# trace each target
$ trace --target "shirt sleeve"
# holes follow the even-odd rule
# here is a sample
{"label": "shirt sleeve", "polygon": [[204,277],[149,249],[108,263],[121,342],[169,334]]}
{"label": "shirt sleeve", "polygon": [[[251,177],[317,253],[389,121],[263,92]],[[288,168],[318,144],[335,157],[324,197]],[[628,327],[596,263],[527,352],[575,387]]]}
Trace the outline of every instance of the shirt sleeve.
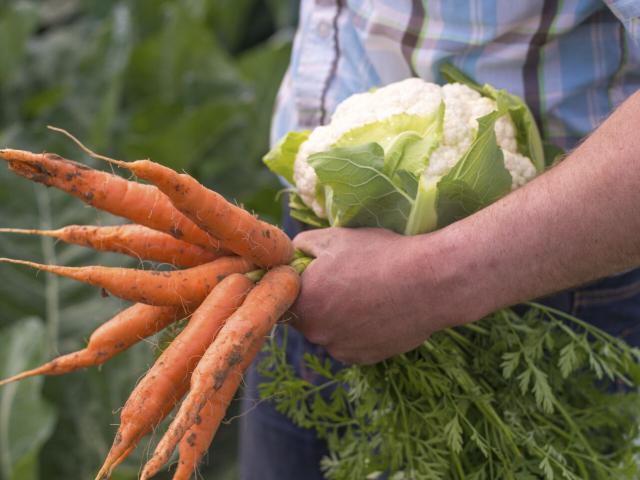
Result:
{"label": "shirt sleeve", "polygon": [[296,114],[293,103],[291,81],[291,67],[289,67],[281,83],[276,99],[273,111],[270,133],[270,145],[273,146],[290,131],[295,130],[297,125]]}

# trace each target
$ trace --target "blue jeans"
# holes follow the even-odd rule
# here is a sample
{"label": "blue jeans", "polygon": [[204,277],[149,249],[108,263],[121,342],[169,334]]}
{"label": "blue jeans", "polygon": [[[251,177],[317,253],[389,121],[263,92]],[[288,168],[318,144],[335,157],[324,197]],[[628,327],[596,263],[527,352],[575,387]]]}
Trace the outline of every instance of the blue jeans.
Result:
{"label": "blue jeans", "polygon": [[[261,353],[246,374],[240,426],[240,479],[245,480],[318,480],[324,479],[319,467],[320,461],[328,452],[325,442],[316,437],[314,430],[304,429],[296,426],[284,415],[276,411],[272,403],[267,401],[259,401],[257,386],[262,380],[254,366],[263,358]],[[287,362],[295,366],[296,374],[316,384],[323,382],[321,378],[306,368],[303,361],[304,352],[310,352],[322,358],[327,355],[321,347],[309,343],[295,329],[287,327],[278,327],[276,334],[281,333],[283,328],[289,328],[287,343]]]}
{"label": "blue jeans", "polygon": [[[241,423],[240,446],[241,480],[319,480],[324,479],[319,467],[320,459],[327,454],[326,444],[315,436],[314,431],[297,427],[285,416],[277,412],[272,403],[258,400],[257,385],[262,381],[253,363],[247,375],[243,403],[244,414]],[[640,347],[640,268],[589,284],[577,289],[561,293],[545,299],[543,303],[572,314],[626,340],[630,344]],[[299,376],[319,384],[322,380],[305,368],[303,356],[306,351],[325,359],[328,355],[321,347],[309,343],[295,329],[289,328],[287,350],[287,358]]]}

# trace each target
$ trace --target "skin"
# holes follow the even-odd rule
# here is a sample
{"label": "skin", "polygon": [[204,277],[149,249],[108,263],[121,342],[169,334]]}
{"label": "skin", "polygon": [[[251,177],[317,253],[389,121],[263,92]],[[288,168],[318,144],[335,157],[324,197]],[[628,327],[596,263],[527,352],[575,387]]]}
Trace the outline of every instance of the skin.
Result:
{"label": "skin", "polygon": [[434,233],[408,237],[377,229],[346,229],[332,228],[301,233],[293,240],[296,247],[316,257],[303,275],[302,291],[292,310],[291,321],[310,341],[324,346],[333,357],[346,363],[373,363],[414,348],[440,329],[474,321],[497,309],[566,289],[640,265],[640,92],[637,92],[561,163],[533,181],[480,212]]}

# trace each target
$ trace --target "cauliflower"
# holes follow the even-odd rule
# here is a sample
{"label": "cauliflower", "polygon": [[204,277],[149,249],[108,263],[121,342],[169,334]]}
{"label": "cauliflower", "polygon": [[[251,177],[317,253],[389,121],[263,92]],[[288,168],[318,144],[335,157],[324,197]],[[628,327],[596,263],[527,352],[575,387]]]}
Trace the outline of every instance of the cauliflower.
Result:
{"label": "cauliflower", "polygon": [[329,123],[308,132],[291,132],[264,158],[265,164],[295,186],[290,204],[292,216],[312,225],[355,226],[377,226],[408,234],[427,232],[457,220],[485,206],[535,177],[544,167],[542,143],[532,115],[520,98],[486,85],[481,87],[454,71],[456,82],[440,86],[414,77],[347,98],[336,109]]}
{"label": "cauliflower", "polygon": [[[353,95],[342,102],[337,108],[329,124],[315,128],[300,148],[295,158],[293,178],[300,197],[320,218],[326,218],[325,208],[316,196],[317,174],[308,161],[309,156],[315,153],[327,151],[347,133],[352,129],[374,123],[402,113],[426,117],[434,114],[442,102],[444,102],[444,125],[441,143],[431,154],[425,175],[429,177],[440,177],[448,173],[471,145],[478,127],[477,119],[497,109],[496,102],[463,84],[456,83],[440,86],[414,77],[372,91]],[[503,152],[506,167],[512,177],[512,190],[524,184],[536,175],[536,169],[530,159],[517,152],[516,131],[509,115],[505,114],[497,120],[494,127],[498,144]]]}
{"label": "cauliflower", "polygon": [[294,179],[298,192],[305,203],[312,208],[319,217],[326,218],[323,205],[318,202],[315,197],[317,178],[315,171],[307,161],[311,154],[328,150],[344,135],[354,128],[381,121],[394,115],[405,113],[422,116],[432,115],[438,108],[441,102],[441,86],[415,78],[410,78],[369,92],[352,95],[338,105],[328,125],[316,127],[305,142],[301,145],[294,163]]}

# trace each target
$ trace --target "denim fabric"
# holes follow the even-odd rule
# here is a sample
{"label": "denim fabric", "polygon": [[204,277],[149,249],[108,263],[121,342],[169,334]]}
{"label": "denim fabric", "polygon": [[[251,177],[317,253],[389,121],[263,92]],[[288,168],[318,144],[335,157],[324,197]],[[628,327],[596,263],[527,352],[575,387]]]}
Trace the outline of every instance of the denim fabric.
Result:
{"label": "denim fabric", "polygon": [[622,338],[633,346],[640,346],[640,269],[636,269],[589,284],[572,292],[571,313],[577,317],[589,322],[614,335]]}
{"label": "denim fabric", "polygon": [[[285,416],[277,412],[272,403],[258,400],[257,386],[261,380],[254,363],[247,375],[243,404],[244,414],[242,418],[240,441],[241,480],[318,480],[323,478],[319,466],[320,459],[327,453],[326,444],[315,436],[313,431],[297,427]],[[621,337],[634,346],[640,346],[640,268],[597,281],[573,290],[560,293],[541,300],[544,304],[572,314],[614,335]],[[307,342],[294,328],[288,328],[287,358],[299,376],[315,383],[321,383],[321,379],[304,367],[303,354],[308,352],[327,359],[327,353],[320,347]],[[290,234],[296,234],[300,226],[287,222]],[[284,327],[280,327],[275,335],[281,335]]]}
{"label": "denim fabric", "polygon": [[[315,431],[297,427],[284,415],[276,411],[272,403],[259,400],[257,385],[262,381],[254,366],[262,359],[260,354],[247,374],[242,406],[244,414],[241,418],[240,447],[240,479],[245,480],[320,480],[324,479],[319,467],[321,458],[328,454],[326,444],[315,436]],[[309,343],[293,328],[288,329],[287,358],[289,363],[294,366],[297,374],[317,384],[322,380],[304,367],[303,356],[306,351],[321,356],[327,355],[320,347]],[[279,327],[275,335],[282,335],[282,329],[287,327]]]}

